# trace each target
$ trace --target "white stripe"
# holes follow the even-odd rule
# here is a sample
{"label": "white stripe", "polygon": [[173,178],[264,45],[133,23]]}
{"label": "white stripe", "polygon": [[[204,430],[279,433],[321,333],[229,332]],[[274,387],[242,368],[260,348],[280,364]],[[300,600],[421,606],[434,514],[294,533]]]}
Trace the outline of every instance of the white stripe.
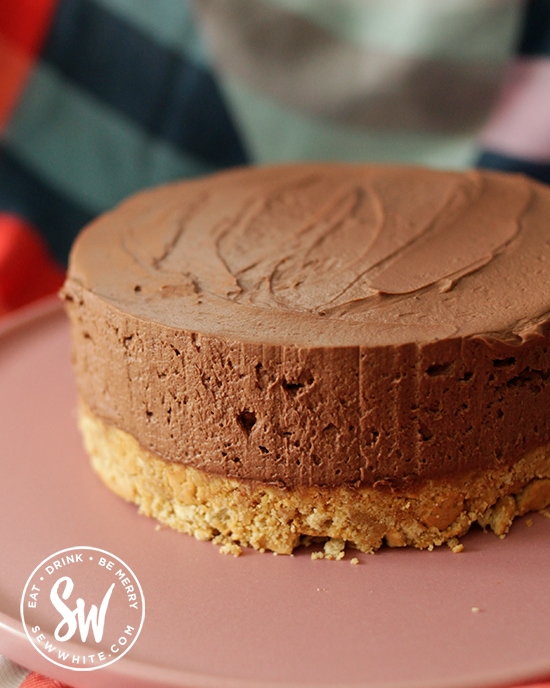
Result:
{"label": "white stripe", "polygon": [[304,116],[262,96],[233,79],[223,80],[223,86],[236,120],[245,135],[254,160],[261,163],[297,160],[332,160],[390,162],[417,164],[450,169],[460,169],[470,167],[475,160],[477,139],[474,134],[453,136],[411,132],[381,132],[342,126],[331,122]]}
{"label": "white stripe", "polygon": [[0,688],[18,688],[27,676],[29,672],[5,657],[0,655]]}
{"label": "white stripe", "polygon": [[405,56],[434,57],[472,62],[482,60],[502,62],[512,53],[521,21],[521,17],[525,4],[524,0],[260,0],[265,3],[304,17],[346,40],[371,49]]}
{"label": "white stripe", "polygon": [[471,133],[485,122],[498,94],[504,65],[492,61],[460,62],[453,60],[381,53],[346,41],[300,17],[263,5],[257,0],[205,0],[197,4],[204,34],[208,41],[220,75],[227,74],[274,101],[313,117],[329,119],[342,126],[351,126],[389,133],[405,131],[460,135]]}

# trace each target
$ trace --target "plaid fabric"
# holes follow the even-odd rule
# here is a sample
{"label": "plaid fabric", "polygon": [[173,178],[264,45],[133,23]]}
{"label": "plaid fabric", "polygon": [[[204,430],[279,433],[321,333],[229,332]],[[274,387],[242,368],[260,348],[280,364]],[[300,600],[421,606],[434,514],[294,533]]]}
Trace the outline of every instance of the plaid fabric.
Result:
{"label": "plaid fabric", "polygon": [[[70,686],[53,679],[48,678],[35,672],[29,672],[8,659],[4,657],[0,656],[0,688],[71,688]],[[511,688],[550,688],[550,681],[542,683],[531,683],[524,686],[508,687]]]}
{"label": "plaid fabric", "polygon": [[69,688],[71,687],[54,679],[50,679],[35,672],[31,672],[10,661],[7,657],[0,656],[0,688]]}
{"label": "plaid fabric", "polygon": [[[12,4],[12,15],[20,6],[19,25],[38,24],[33,56],[34,62],[27,70],[0,137],[0,208],[20,215],[41,231],[57,261],[64,264],[75,233],[88,221],[135,190],[174,178],[200,174],[247,161],[244,149],[229,116],[216,81],[201,57],[199,39],[183,0],[162,0],[161,5],[125,0],[106,2],[86,0],[59,0],[49,3],[49,13],[34,11],[40,0]],[[6,33],[6,52],[20,52],[21,42]],[[152,16],[147,26],[143,18],[144,7]],[[158,13],[168,30],[157,24]]]}
{"label": "plaid fabric", "polygon": [[[8,186],[0,181],[0,315],[59,288],[62,277],[61,269],[50,256],[43,237],[27,220],[28,215],[23,208],[16,208],[12,202]],[[54,0],[18,0],[18,3],[4,3],[0,13],[0,131],[5,129],[26,86],[44,44],[56,4]]]}
{"label": "plaid fabric", "polygon": [[333,159],[395,161],[450,167],[466,167],[474,164],[526,172],[546,180],[550,161],[548,99],[550,74],[548,0],[455,0],[446,4],[425,0],[374,0],[322,3],[312,0],[166,0],[154,4],[137,0],[17,0],[0,11],[0,209],[19,216],[42,233],[55,260],[64,265],[73,238],[84,223],[138,189],[178,177],[193,176],[244,163],[302,159]]}
{"label": "plaid fabric", "polygon": [[550,77],[548,0],[455,0],[446,4],[425,0],[373,0],[326,3],[309,0],[165,0],[152,4],[141,0],[22,0],[2,6],[0,19],[0,210],[16,216],[43,236],[53,259],[63,266],[76,233],[88,221],[136,190],[175,178],[199,175],[232,165],[295,159],[332,159],[394,161],[449,167],[483,166],[522,171],[547,181],[550,168]]}

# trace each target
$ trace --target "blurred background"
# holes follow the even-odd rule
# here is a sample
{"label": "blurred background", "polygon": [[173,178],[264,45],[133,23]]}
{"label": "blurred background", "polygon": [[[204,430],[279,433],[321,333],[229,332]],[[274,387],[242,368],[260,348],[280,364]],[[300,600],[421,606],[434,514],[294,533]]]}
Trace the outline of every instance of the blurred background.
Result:
{"label": "blurred background", "polygon": [[0,0],[0,314],[59,288],[71,243],[82,226],[136,190],[178,178],[202,175],[235,165],[300,160],[336,160],[417,164],[453,169],[479,166],[526,173],[544,182],[550,181],[550,0],[16,0]]}

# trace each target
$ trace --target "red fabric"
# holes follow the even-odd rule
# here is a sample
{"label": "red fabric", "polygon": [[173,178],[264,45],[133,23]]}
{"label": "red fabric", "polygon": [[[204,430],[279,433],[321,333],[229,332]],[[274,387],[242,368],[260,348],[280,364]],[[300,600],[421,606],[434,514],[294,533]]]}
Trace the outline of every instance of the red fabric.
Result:
{"label": "red fabric", "polygon": [[41,47],[58,0],[17,0],[17,2],[4,2],[0,16],[0,35],[22,51],[30,55],[36,55]]}
{"label": "red fabric", "polygon": [[61,287],[64,277],[63,271],[49,254],[47,248],[39,234],[25,221],[14,215],[0,213],[0,314],[13,310],[39,298],[55,292]]}
{"label": "red fabric", "polygon": [[71,688],[66,684],[53,679],[49,679],[41,675],[34,672],[31,672],[24,680],[19,688]]}
{"label": "red fabric", "polygon": [[[50,679],[40,674],[34,672],[30,672],[21,684],[19,688],[72,688],[68,684],[62,683],[54,679]],[[524,686],[518,686],[515,688],[550,688],[550,682],[546,682],[544,683],[528,684]]]}
{"label": "red fabric", "polygon": [[41,49],[48,31],[58,0],[15,0],[3,2],[0,14],[0,82],[3,86],[0,90],[0,130],[4,128],[29,76],[37,56]]}

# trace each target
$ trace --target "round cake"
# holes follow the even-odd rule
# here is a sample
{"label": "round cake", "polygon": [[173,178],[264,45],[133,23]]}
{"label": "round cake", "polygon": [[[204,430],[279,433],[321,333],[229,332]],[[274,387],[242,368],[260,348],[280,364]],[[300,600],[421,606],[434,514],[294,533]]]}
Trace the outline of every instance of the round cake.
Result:
{"label": "round cake", "polygon": [[458,539],[476,521],[504,536],[516,516],[550,504],[550,189],[522,176],[476,171],[461,173],[405,167],[328,164],[300,164],[239,169],[196,180],[179,182],[140,193],[86,227],[75,242],[63,294],[72,327],[74,364],[80,398],[80,425],[95,470],[112,490],[169,526],[237,552],[240,544],[287,554],[308,538],[324,538],[326,556],[340,558],[346,543],[367,552],[383,545],[428,548],[447,542],[458,549]]}

